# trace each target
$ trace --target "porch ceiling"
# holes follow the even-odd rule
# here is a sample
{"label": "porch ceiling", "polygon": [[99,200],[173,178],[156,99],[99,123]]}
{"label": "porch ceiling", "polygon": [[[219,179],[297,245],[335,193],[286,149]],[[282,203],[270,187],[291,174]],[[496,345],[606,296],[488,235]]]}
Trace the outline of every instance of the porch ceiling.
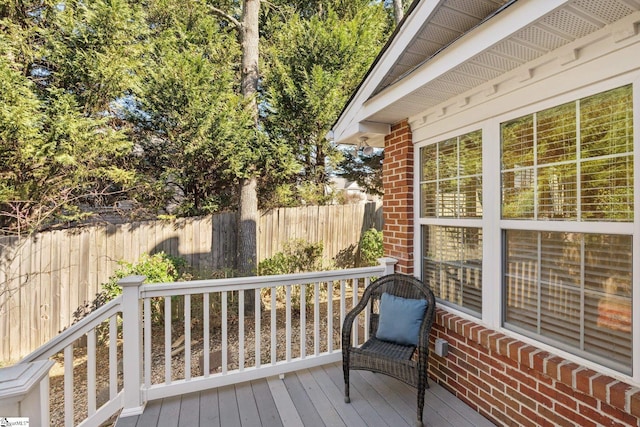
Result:
{"label": "porch ceiling", "polygon": [[[640,2],[635,0],[576,0],[566,4],[538,20],[524,27],[513,34],[438,77],[423,84],[411,93],[381,109],[366,119],[372,122],[394,123],[417,114],[490,81],[546,54],[594,32],[631,14],[640,10]],[[457,6],[474,2],[454,1],[445,1],[432,20],[424,25],[421,31],[390,71],[371,98],[425,66],[438,55],[438,50],[422,61],[416,62],[415,52],[422,48],[436,47],[443,33],[449,31],[439,24],[441,14],[454,22],[459,29],[472,25],[474,21],[464,12],[451,6]],[[488,8],[490,2],[476,2],[481,3]]]}
{"label": "porch ceiling", "polygon": [[[499,82],[499,77],[522,67],[524,73],[528,71],[524,65],[620,20],[640,10],[640,0],[546,0],[542,2],[519,0],[441,0],[418,30],[391,64],[384,58],[394,54],[386,51],[398,47],[391,40],[335,124],[336,140],[342,143],[353,143],[359,136],[368,136],[370,145],[383,146],[383,134],[369,131],[372,125],[393,124],[449,102],[460,99],[462,95],[491,82]],[[413,3],[410,12],[416,12],[427,0],[419,0]],[[400,39],[404,30],[402,25],[392,37]],[[630,31],[637,32],[636,26]]]}

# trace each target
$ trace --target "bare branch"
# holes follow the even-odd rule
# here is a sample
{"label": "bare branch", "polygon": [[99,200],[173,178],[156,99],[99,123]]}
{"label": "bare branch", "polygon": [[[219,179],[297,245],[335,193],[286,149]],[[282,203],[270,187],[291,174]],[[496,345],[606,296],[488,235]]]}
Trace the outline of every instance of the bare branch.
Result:
{"label": "bare branch", "polygon": [[242,23],[235,18],[229,14],[218,8],[214,6],[209,6],[210,10],[215,14],[230,22],[231,24],[239,30],[242,28]]}

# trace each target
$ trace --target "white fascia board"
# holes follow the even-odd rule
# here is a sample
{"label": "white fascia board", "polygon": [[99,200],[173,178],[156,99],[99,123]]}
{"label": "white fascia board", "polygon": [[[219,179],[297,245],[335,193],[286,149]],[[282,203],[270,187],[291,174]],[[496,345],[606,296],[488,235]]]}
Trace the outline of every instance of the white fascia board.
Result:
{"label": "white fascia board", "polygon": [[439,77],[448,71],[462,64],[496,44],[564,5],[571,2],[571,0],[547,0],[543,1],[520,1],[511,6],[492,19],[466,34],[453,44],[409,75],[391,87],[365,102],[359,113],[365,117],[375,113],[415,91],[425,84]]}
{"label": "white fascia board", "polygon": [[358,114],[361,107],[385,77],[388,70],[393,66],[425,22],[432,16],[444,0],[438,1],[423,0],[407,18],[402,27],[386,49],[359,89],[338,119],[333,129],[335,141],[339,143],[353,136],[357,123],[365,118]]}

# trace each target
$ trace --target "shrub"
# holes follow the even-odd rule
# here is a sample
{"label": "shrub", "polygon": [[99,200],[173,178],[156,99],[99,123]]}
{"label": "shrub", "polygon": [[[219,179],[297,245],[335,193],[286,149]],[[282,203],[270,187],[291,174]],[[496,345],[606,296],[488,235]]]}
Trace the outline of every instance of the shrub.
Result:
{"label": "shrub", "polygon": [[127,276],[134,275],[142,275],[146,276],[145,283],[160,283],[177,281],[180,276],[180,272],[186,265],[185,259],[168,255],[162,252],[151,255],[144,253],[137,262],[133,263],[123,261],[119,261],[120,268],[110,277],[107,283],[102,284],[102,290],[98,293],[93,301],[87,302],[73,313],[74,324],[95,310],[113,299],[122,293],[122,289],[118,284],[119,280]]}
{"label": "shrub", "polygon": [[[323,245],[321,242],[313,243],[308,242],[302,239],[297,239],[291,241],[286,244],[283,251],[275,254],[259,263],[258,270],[258,275],[270,275],[291,274],[325,270],[322,257],[323,251]],[[292,286],[291,291],[291,301],[295,311],[299,307],[300,299],[300,286]],[[305,301],[308,307],[313,297],[313,285],[306,285],[305,294]],[[276,298],[281,301],[285,301],[286,290],[284,286],[279,286],[276,290]],[[263,288],[261,295],[263,299],[270,295],[270,288]]]}
{"label": "shrub", "polygon": [[260,262],[258,266],[258,275],[268,275],[291,274],[306,272],[323,270],[323,264],[322,260],[323,246],[322,242],[312,243],[306,241],[302,239],[295,239],[285,244],[284,250],[275,254],[271,257]]}
{"label": "shrub", "polygon": [[377,259],[383,257],[384,253],[383,242],[383,235],[382,231],[379,231],[374,228],[371,228],[364,232],[360,240],[359,246],[360,256],[360,262],[361,266],[372,266],[377,264]]}

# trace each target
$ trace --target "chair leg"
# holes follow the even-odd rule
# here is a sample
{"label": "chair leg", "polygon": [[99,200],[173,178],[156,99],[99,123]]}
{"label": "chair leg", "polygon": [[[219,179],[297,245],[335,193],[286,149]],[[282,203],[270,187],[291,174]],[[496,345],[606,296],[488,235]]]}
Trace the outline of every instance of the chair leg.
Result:
{"label": "chair leg", "polygon": [[350,403],[349,388],[349,370],[348,366],[344,365],[343,364],[344,383],[345,381],[344,394],[344,402],[346,403]]}
{"label": "chair leg", "polygon": [[425,385],[423,384],[418,386],[417,401],[417,418],[416,427],[423,427],[423,413],[425,393]]}

